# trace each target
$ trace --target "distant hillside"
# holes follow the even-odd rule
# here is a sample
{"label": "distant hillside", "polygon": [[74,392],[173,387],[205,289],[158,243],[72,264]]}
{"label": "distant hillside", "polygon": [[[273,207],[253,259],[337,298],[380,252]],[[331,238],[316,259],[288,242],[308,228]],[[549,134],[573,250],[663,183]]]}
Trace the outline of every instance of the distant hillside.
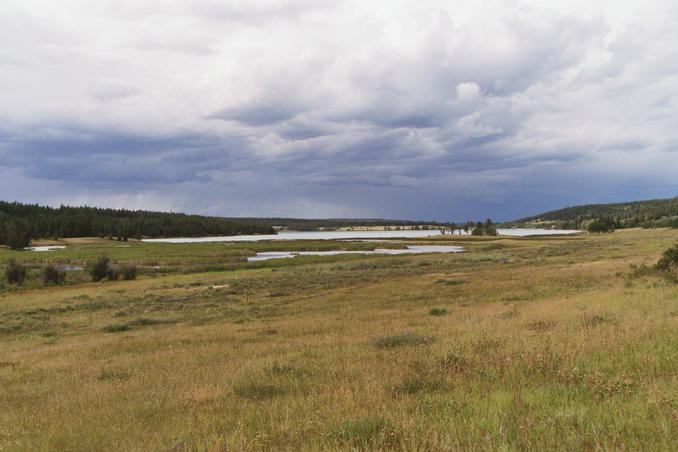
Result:
{"label": "distant hillside", "polygon": [[678,197],[673,198],[605,204],[591,204],[568,207],[513,221],[503,224],[507,227],[516,226],[521,227],[539,225],[547,225],[559,228],[581,228],[593,219],[602,218],[610,218],[614,220],[617,226],[621,228],[632,227],[678,227]]}
{"label": "distant hillside", "polygon": [[113,237],[124,240],[130,237],[148,236],[153,237],[257,234],[275,234],[274,228],[266,225],[257,225],[234,221],[223,218],[174,213],[119,209],[109,209],[90,207],[74,207],[62,206],[58,208],[0,201],[0,244],[6,244],[13,248],[24,248],[31,239],[44,238],[59,238],[92,236]]}
{"label": "distant hillside", "polygon": [[346,227],[372,227],[377,226],[410,227],[426,229],[430,227],[438,228],[447,226],[445,224],[433,221],[420,221],[400,220],[378,219],[347,219],[343,218],[323,219],[306,219],[284,218],[229,218],[229,220],[239,223],[278,227],[285,229],[301,231],[331,230]]}

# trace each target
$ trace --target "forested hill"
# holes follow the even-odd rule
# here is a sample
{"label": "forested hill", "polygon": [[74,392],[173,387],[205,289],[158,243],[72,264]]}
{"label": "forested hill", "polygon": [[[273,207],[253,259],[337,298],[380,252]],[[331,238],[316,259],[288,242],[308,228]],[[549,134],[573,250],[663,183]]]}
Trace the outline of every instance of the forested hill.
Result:
{"label": "forested hill", "polygon": [[368,227],[381,226],[422,228],[420,229],[439,228],[449,226],[449,223],[441,223],[433,221],[387,220],[389,219],[346,219],[342,218],[322,219],[271,218],[228,218],[233,221],[264,226],[273,226],[291,230],[300,231],[332,230],[345,227]]}
{"label": "forested hill", "polygon": [[617,227],[678,227],[678,196],[674,198],[603,204],[591,204],[568,207],[513,221],[505,224],[507,226],[523,226],[539,224],[551,224],[557,227],[580,229],[587,221],[600,218],[609,218],[614,220]]}
{"label": "forested hill", "polygon": [[0,244],[6,244],[14,248],[26,247],[30,239],[47,238],[89,237],[93,236],[118,238],[122,240],[132,237],[206,236],[213,235],[269,234],[276,233],[271,226],[252,224],[240,221],[234,221],[224,218],[161,212],[87,207],[72,207],[62,206],[58,208],[0,201]]}

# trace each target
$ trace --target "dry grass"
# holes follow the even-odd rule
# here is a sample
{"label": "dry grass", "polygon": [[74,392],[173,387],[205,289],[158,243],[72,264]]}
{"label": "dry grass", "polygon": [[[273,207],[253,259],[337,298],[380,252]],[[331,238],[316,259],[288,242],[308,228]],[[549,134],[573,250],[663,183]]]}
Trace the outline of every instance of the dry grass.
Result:
{"label": "dry grass", "polygon": [[[630,264],[654,263],[664,249],[678,240],[678,231],[637,230],[597,236],[538,239],[502,239],[502,248],[482,248],[493,241],[467,241],[473,251],[465,254],[367,258],[348,262],[323,262],[279,268],[181,275],[3,293],[0,306],[0,448],[11,450],[154,449],[195,450],[394,450],[674,450],[678,441],[678,397],[675,391],[678,368],[678,287],[651,274],[631,279]],[[430,315],[435,308],[446,315]]]}

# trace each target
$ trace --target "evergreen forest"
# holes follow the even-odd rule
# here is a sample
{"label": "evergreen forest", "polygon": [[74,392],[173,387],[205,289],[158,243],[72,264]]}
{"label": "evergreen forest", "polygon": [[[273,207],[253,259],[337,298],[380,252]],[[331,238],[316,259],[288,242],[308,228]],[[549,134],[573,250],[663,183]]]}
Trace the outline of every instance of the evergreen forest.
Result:
{"label": "evergreen forest", "polygon": [[266,234],[275,234],[274,228],[263,224],[251,224],[224,218],[174,213],[90,207],[74,207],[62,206],[58,208],[13,202],[0,201],[0,243],[15,249],[27,247],[31,239],[47,238],[51,239],[77,237],[108,237],[123,240],[130,238],[153,237],[192,237],[216,235]]}

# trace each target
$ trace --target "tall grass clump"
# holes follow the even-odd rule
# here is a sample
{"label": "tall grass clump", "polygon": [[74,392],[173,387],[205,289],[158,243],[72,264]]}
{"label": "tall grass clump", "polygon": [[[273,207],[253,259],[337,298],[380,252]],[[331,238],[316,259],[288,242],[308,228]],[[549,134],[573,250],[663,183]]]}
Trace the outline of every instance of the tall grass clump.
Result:
{"label": "tall grass clump", "polygon": [[342,442],[347,444],[358,450],[369,450],[392,449],[397,446],[401,438],[401,431],[390,422],[382,417],[371,418],[351,419],[342,423],[336,434],[337,438]]}
{"label": "tall grass clump", "polygon": [[448,312],[446,308],[433,308],[429,310],[429,315],[434,316],[443,316],[447,314]]}
{"label": "tall grass clump", "polygon": [[400,346],[406,346],[427,345],[433,342],[434,338],[429,336],[426,336],[414,333],[402,333],[400,334],[383,336],[378,338],[373,339],[372,344],[378,348],[392,348]]}
{"label": "tall grass clump", "polygon": [[236,382],[233,386],[233,390],[236,395],[243,398],[257,401],[270,399],[288,394],[292,390],[287,382],[282,381],[265,376],[255,374],[246,377]]}
{"label": "tall grass clump", "polygon": [[136,279],[138,272],[137,266],[133,264],[124,264],[119,267],[119,270],[123,280],[132,280]]}
{"label": "tall grass clump", "polygon": [[14,259],[10,259],[7,265],[7,268],[5,272],[5,280],[10,284],[15,284],[22,285],[26,277],[27,270],[25,266]]}
{"label": "tall grass clump", "polygon": [[109,280],[114,281],[118,280],[120,276],[120,267],[116,265],[113,265],[108,267],[108,272],[107,270],[106,276]]}
{"label": "tall grass clump", "polygon": [[104,332],[110,333],[123,332],[129,330],[129,326],[125,324],[113,324],[105,326],[101,330]]}

